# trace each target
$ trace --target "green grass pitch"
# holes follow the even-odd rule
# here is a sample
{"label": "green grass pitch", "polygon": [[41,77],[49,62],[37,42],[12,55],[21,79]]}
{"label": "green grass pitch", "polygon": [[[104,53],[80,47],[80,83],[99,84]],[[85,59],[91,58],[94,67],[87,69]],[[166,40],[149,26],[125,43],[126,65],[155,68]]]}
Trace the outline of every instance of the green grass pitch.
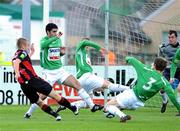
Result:
{"label": "green grass pitch", "polygon": [[25,112],[28,108],[30,106],[0,106],[0,131],[180,131],[180,117],[176,117],[175,115],[177,112],[175,108],[168,108],[166,112],[163,114],[160,113],[159,108],[140,108],[135,111],[125,110],[124,112],[132,116],[132,120],[129,121],[125,123],[120,123],[117,117],[110,119],[105,118],[104,114],[100,111],[95,113],[91,113],[88,109],[84,109],[80,110],[80,114],[78,116],[74,116],[69,110],[63,111],[60,113],[62,117],[62,121],[58,122],[52,117],[46,114],[39,109],[35,111],[31,119],[24,119],[23,116]]}

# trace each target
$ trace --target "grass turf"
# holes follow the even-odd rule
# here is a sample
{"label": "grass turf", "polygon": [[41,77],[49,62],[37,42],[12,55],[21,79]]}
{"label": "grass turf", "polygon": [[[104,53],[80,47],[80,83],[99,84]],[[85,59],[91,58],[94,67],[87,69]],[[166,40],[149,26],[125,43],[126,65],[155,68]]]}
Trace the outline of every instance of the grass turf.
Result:
{"label": "grass turf", "polygon": [[87,109],[80,110],[80,114],[78,116],[74,116],[69,110],[63,111],[60,113],[62,117],[62,121],[58,122],[52,117],[46,114],[39,109],[35,111],[31,119],[24,119],[23,116],[26,111],[27,111],[28,107],[29,106],[0,106],[0,131],[119,131],[153,131],[151,130],[158,131],[179,131],[180,129],[180,117],[175,116],[176,112],[175,108],[168,108],[166,112],[163,114],[160,113],[159,108],[140,108],[135,111],[125,110],[124,112],[132,116],[132,120],[129,121],[125,123],[120,123],[117,117],[110,119],[105,118],[104,114],[101,112],[92,113]]}

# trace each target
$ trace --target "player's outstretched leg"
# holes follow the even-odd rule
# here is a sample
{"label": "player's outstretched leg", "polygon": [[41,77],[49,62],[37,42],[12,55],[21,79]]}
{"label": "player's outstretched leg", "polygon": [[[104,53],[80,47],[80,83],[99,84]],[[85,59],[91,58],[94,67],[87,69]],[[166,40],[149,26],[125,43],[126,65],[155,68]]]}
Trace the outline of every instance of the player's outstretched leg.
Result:
{"label": "player's outstretched leg", "polygon": [[56,121],[60,121],[61,119],[60,115],[53,111],[51,107],[46,104],[39,98],[37,102],[36,103],[43,111],[52,116],[56,118]]}
{"label": "player's outstretched leg", "polygon": [[33,105],[32,103],[28,111],[24,114],[24,118],[25,118],[29,119],[34,111],[36,110],[34,109],[38,108],[38,106],[35,102]]}
{"label": "player's outstretched leg", "polygon": [[105,107],[104,106],[96,104],[91,108],[91,112],[97,112],[95,111],[101,110]]}
{"label": "player's outstretched leg", "polygon": [[162,100],[161,113],[163,113],[167,110],[166,109],[168,102],[168,98],[167,94],[163,91],[165,90],[161,90],[160,93],[161,97],[162,95]]}
{"label": "player's outstretched leg", "polygon": [[167,108],[168,100],[166,103],[162,102],[161,111],[161,113],[164,113],[166,110],[166,106]]}
{"label": "player's outstretched leg", "polygon": [[93,101],[87,92],[82,88],[80,84],[74,76],[70,75],[63,83],[63,84],[74,88],[78,91],[78,95],[85,101],[90,108],[92,112],[94,112],[98,110],[101,110],[103,107],[100,105],[94,104]]}
{"label": "player's outstretched leg", "polygon": [[[32,115],[32,114],[38,107],[39,106],[35,103],[34,103],[32,104],[31,104],[30,108],[28,110],[24,115],[24,119],[25,118],[29,119]],[[47,96],[42,94],[39,94],[39,96],[41,100],[45,100]]]}
{"label": "player's outstretched leg", "polygon": [[120,118],[120,122],[126,122],[127,120],[131,120],[131,116],[130,115],[126,115],[126,116]]}
{"label": "player's outstretched leg", "polygon": [[58,101],[58,105],[59,104],[69,109],[76,115],[80,114],[79,113],[79,110],[78,109],[75,105],[71,105],[71,103],[65,98],[63,97],[62,96],[60,101]]}
{"label": "player's outstretched leg", "polygon": [[59,105],[59,107],[54,111],[57,113],[63,110],[66,110],[66,107],[61,105]]}
{"label": "player's outstretched leg", "polygon": [[51,107],[45,104],[43,104],[41,108],[43,111],[51,115],[56,118],[56,121],[60,121],[61,120],[61,116],[52,110]]}
{"label": "player's outstretched leg", "polygon": [[[119,117],[120,122],[126,122],[127,120],[131,120],[131,116],[129,115],[127,115],[120,111],[116,106],[112,105],[108,105],[105,107],[105,111],[108,115],[108,113],[112,115],[110,116],[113,116],[114,118],[115,115]],[[108,118],[110,117],[107,117],[107,114],[106,117]]]}
{"label": "player's outstretched leg", "polygon": [[79,101],[75,101],[70,104],[75,105],[77,106],[79,110],[82,108],[88,108],[89,107],[85,101],[83,100],[77,100]]}
{"label": "player's outstretched leg", "polygon": [[50,97],[56,100],[58,104],[63,106],[69,109],[76,115],[78,115],[79,112],[77,107],[72,105],[71,104],[66,98],[62,97],[57,93],[53,90],[52,90],[49,95]]}

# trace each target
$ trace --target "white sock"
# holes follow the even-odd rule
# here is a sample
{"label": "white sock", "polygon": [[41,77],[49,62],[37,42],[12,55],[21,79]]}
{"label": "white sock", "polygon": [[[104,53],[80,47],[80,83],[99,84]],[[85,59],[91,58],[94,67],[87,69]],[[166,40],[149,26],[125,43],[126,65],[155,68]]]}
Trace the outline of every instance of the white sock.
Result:
{"label": "white sock", "polygon": [[77,106],[78,108],[79,109],[88,107],[87,106],[87,105],[85,101],[81,100],[73,102],[70,104]]}
{"label": "white sock", "polygon": [[128,86],[121,85],[117,84],[113,84],[111,82],[108,88],[110,91],[111,92],[120,92],[126,90],[131,88]]}
{"label": "white sock", "polygon": [[83,88],[79,90],[78,93],[81,98],[85,101],[90,108],[92,108],[94,105],[93,101],[86,91],[83,89]]}
{"label": "white sock", "polygon": [[126,116],[126,115],[115,106],[111,105],[109,105],[104,109],[107,111],[112,114],[116,115],[120,118]]}
{"label": "white sock", "polygon": [[34,112],[34,110],[38,108],[38,105],[34,103],[33,105],[32,103],[29,109],[26,113],[29,113],[27,114],[32,115],[32,112]]}
{"label": "white sock", "polygon": [[160,94],[162,97],[162,101],[163,103],[167,103],[168,99],[168,97],[166,93],[160,93]]}
{"label": "white sock", "polygon": [[177,101],[180,105],[180,93],[178,91],[177,96]]}

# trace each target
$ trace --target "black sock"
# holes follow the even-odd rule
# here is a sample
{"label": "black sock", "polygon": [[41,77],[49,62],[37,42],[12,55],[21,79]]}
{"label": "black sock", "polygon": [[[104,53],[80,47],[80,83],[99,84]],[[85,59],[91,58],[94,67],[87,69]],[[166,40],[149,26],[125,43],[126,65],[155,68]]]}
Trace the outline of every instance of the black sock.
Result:
{"label": "black sock", "polygon": [[45,112],[55,117],[55,118],[59,115],[53,111],[50,106],[49,106],[45,104],[44,104],[41,109]]}
{"label": "black sock", "polygon": [[76,107],[71,105],[71,104],[66,98],[62,97],[60,101],[57,103],[66,107],[72,111],[74,112],[76,109]]}

